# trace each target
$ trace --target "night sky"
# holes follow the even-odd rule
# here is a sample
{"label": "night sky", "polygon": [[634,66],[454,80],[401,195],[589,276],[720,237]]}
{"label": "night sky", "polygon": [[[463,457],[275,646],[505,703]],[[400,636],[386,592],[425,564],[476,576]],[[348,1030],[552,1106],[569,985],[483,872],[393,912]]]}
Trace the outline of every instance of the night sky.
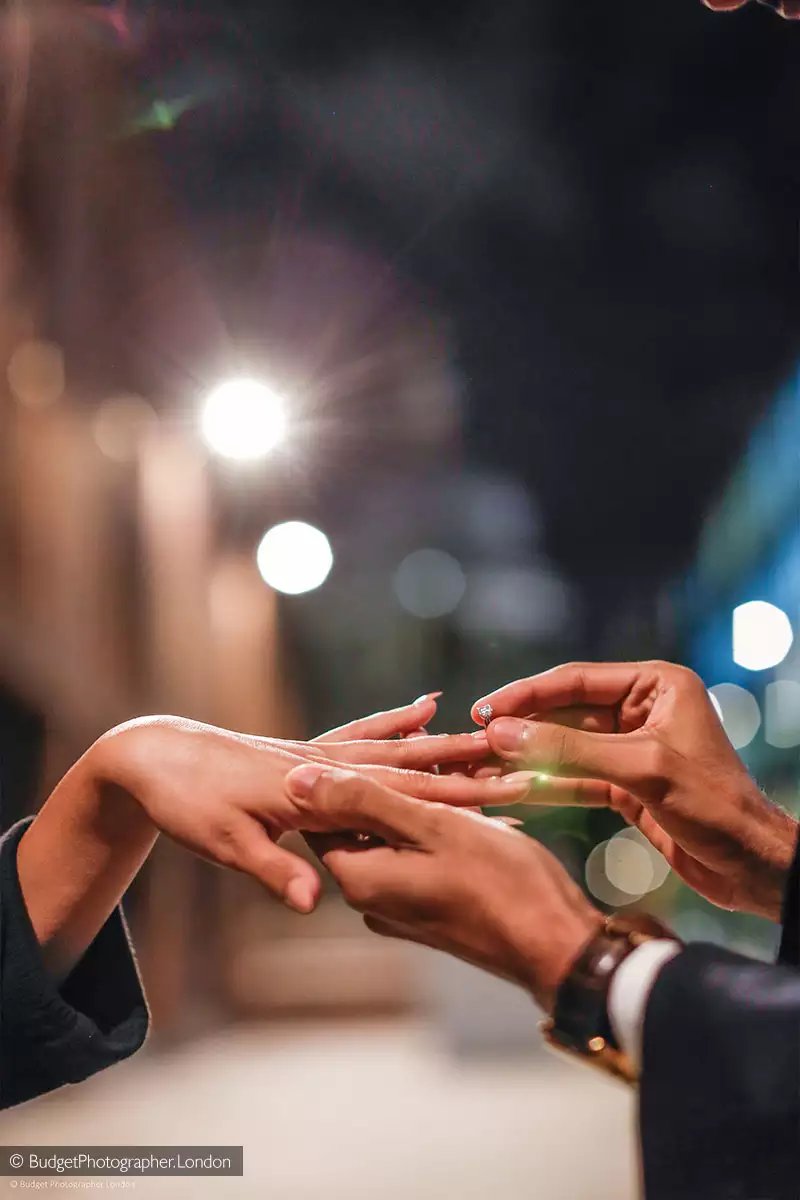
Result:
{"label": "night sky", "polygon": [[152,87],[195,90],[206,80],[209,98],[162,140],[175,191],[204,237],[214,223],[262,206],[294,228],[331,222],[429,297],[452,319],[468,409],[467,452],[472,461],[524,477],[542,509],[548,552],[585,589],[596,612],[609,602],[609,583],[646,593],[683,569],[706,508],[735,462],[750,429],[796,355],[800,100],[800,33],[760,10],[719,18],[693,0],[548,0],[451,4],[280,2],[260,5],[207,3],[182,14],[154,8],[140,76]]}

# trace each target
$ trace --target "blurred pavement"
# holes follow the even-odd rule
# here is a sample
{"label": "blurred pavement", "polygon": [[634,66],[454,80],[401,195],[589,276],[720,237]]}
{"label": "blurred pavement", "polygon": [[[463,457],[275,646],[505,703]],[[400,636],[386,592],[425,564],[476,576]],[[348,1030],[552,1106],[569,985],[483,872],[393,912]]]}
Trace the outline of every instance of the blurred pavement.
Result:
{"label": "blurred pavement", "polygon": [[149,1200],[188,1196],[267,1197],[271,1200],[408,1200],[443,1200],[635,1200],[634,1099],[624,1088],[555,1056],[464,1062],[450,1057],[429,1027],[417,1023],[367,1023],[342,1025],[238,1028],[163,1055],[144,1054],[92,1081],[4,1114],[4,1144],[54,1145],[179,1145],[244,1144],[244,1179],[140,1179],[123,1193]]}

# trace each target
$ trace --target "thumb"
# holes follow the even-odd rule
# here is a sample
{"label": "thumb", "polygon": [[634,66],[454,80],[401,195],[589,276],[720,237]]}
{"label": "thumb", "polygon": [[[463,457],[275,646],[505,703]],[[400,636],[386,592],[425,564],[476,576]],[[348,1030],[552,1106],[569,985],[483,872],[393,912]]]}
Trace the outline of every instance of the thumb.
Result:
{"label": "thumb", "polygon": [[306,764],[291,771],[285,779],[289,796],[301,815],[305,827],[317,831],[345,829],[371,833],[391,844],[407,841],[413,844],[428,834],[432,821],[433,807],[424,801],[403,795],[364,775],[325,767],[321,764]]}
{"label": "thumb", "polygon": [[649,735],[639,730],[626,734],[600,734],[549,723],[504,717],[491,722],[487,731],[490,748],[498,756],[545,772],[568,777],[589,777],[616,785],[635,794],[652,791],[659,778],[659,747]]}

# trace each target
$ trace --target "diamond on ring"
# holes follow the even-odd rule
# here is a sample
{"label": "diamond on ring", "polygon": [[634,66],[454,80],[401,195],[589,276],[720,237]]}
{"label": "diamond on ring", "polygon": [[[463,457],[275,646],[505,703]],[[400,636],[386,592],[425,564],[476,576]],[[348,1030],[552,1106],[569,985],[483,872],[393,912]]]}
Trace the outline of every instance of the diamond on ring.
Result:
{"label": "diamond on ring", "polygon": [[487,727],[489,723],[490,723],[493,717],[493,709],[491,704],[486,704],[478,707],[478,715]]}

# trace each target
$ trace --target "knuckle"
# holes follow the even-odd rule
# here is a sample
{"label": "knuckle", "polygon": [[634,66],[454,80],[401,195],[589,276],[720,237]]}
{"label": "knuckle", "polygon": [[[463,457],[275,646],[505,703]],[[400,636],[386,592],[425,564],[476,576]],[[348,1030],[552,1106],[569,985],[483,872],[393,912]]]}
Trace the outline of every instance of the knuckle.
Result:
{"label": "knuckle", "polygon": [[231,822],[221,821],[217,825],[214,831],[212,844],[215,857],[218,863],[224,867],[231,868],[238,867],[241,860],[241,844],[235,827]]}
{"label": "knuckle", "polygon": [[395,765],[402,767],[408,764],[420,755],[420,750],[417,738],[404,738],[389,743],[389,751],[391,758]]}
{"label": "knuckle", "polygon": [[651,668],[667,678],[672,680],[686,689],[696,690],[700,688],[705,691],[702,681],[695,671],[685,665],[664,660],[658,660],[648,664]]}
{"label": "knuckle", "polygon": [[422,835],[430,842],[441,839],[446,833],[448,817],[452,815],[452,810],[442,803],[428,803],[419,814]]}
{"label": "knuckle", "polygon": [[573,739],[569,727],[558,725],[547,726],[546,739],[546,753],[555,763],[565,765],[576,765],[577,756]]}
{"label": "knuckle", "polygon": [[657,795],[663,795],[669,787],[674,776],[676,758],[676,754],[666,743],[659,739],[650,739],[641,758],[642,766],[640,782]]}
{"label": "knuckle", "polygon": [[574,706],[582,703],[587,693],[587,681],[585,664],[579,663],[574,663],[571,668],[570,683],[570,704]]}
{"label": "knuckle", "polygon": [[322,777],[322,789],[325,799],[331,806],[338,805],[342,800],[346,800],[347,809],[355,813],[361,813],[366,805],[369,786],[369,782],[363,775],[351,770],[343,771],[335,770],[328,773]]}
{"label": "knuckle", "polygon": [[373,879],[364,873],[360,872],[354,872],[341,882],[343,896],[350,907],[359,912],[365,912],[375,907],[379,897],[379,892]]}
{"label": "knuckle", "polygon": [[697,673],[688,667],[684,666],[680,666],[677,670],[681,681],[687,693],[706,696],[706,687],[703,681]]}
{"label": "knuckle", "polygon": [[548,676],[556,676],[561,681],[567,693],[566,704],[571,707],[579,705],[583,702],[587,691],[587,672],[589,664],[582,661],[572,661],[553,668],[544,674]]}
{"label": "knuckle", "polygon": [[437,795],[447,777],[433,775],[425,772],[403,771],[398,781],[401,790],[410,795],[425,798]]}

